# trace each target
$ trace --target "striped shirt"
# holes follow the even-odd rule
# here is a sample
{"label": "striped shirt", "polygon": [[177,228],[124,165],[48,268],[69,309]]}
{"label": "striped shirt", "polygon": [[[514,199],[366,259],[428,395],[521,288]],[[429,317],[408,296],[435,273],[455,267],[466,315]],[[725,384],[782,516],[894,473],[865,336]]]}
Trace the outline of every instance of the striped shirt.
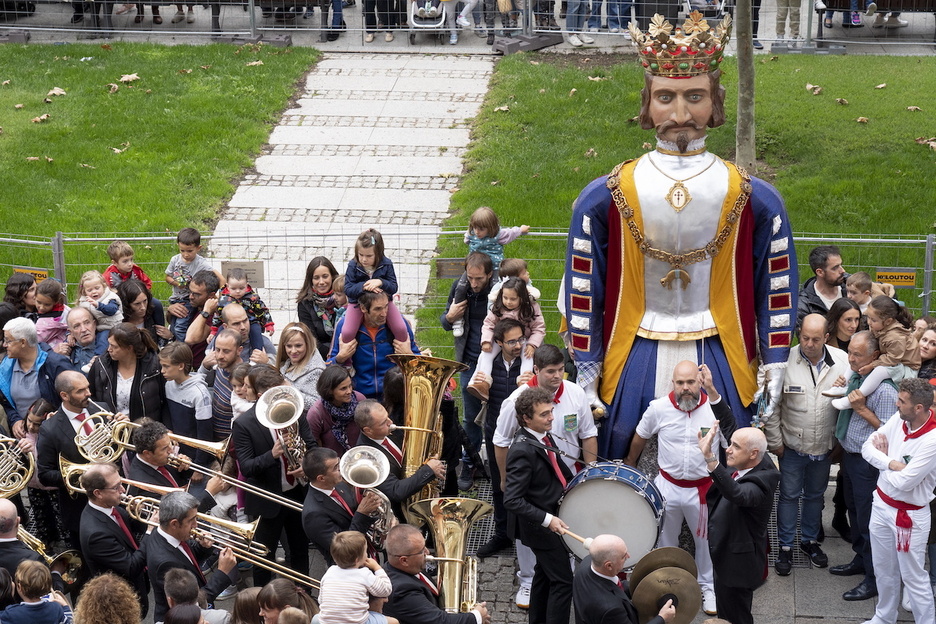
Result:
{"label": "striped shirt", "polygon": [[366,567],[346,569],[334,565],[329,567],[322,579],[319,597],[320,607],[320,624],[363,624],[368,617],[369,596],[388,597],[392,590],[392,584],[385,571],[379,568],[373,572]]}

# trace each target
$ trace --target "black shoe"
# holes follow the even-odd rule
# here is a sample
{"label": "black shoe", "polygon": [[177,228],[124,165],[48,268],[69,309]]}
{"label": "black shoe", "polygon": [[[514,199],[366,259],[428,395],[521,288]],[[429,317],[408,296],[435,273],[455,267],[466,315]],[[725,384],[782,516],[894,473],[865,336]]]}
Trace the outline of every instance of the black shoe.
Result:
{"label": "black shoe", "polygon": [[851,590],[843,594],[843,599],[847,601],[860,601],[872,598],[878,595],[876,584],[872,581],[865,579],[863,582]]}
{"label": "black shoe", "polygon": [[783,576],[787,576],[791,574],[792,568],[792,551],[788,548],[781,548],[775,565],[775,569],[778,575]]}
{"label": "black shoe", "polygon": [[512,545],[512,541],[506,536],[494,534],[488,542],[479,547],[476,553],[477,557],[483,559],[491,556],[502,550],[506,549]]}
{"label": "black shoe", "polygon": [[70,23],[74,24],[83,21],[84,17],[83,13],[74,13],[70,20]]}
{"label": "black shoe", "polygon": [[466,491],[471,489],[474,484],[474,480],[475,470],[474,466],[462,461],[457,482],[457,485],[460,490]]}
{"label": "black shoe", "polygon": [[834,530],[839,533],[839,534],[843,540],[849,543],[852,541],[850,529],[847,518],[843,513],[841,516],[836,516],[834,517],[831,525]]}
{"label": "black shoe", "polygon": [[333,31],[329,31],[326,37],[327,41],[331,42],[336,41],[339,37],[339,32]]}
{"label": "black shoe", "polygon": [[865,572],[864,566],[853,560],[849,563],[831,567],[829,570],[831,574],[839,576],[846,576],[863,575]]}
{"label": "black shoe", "polygon": [[495,36],[492,34],[488,34],[487,37],[486,44],[490,46],[492,46],[493,45],[495,40]]}
{"label": "black shoe", "polygon": [[753,48],[759,50],[763,49],[763,44],[756,39],[754,39],[753,42]]}
{"label": "black shoe", "polygon": [[817,542],[804,542],[800,544],[800,548],[809,558],[813,565],[819,568],[824,568],[828,566],[828,557],[821,549]]}

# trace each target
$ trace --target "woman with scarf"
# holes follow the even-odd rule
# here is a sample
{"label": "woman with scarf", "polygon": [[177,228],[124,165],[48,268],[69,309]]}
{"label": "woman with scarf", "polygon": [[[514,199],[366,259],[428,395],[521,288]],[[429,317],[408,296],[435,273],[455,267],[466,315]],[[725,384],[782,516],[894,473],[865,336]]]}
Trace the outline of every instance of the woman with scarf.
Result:
{"label": "woman with scarf", "polygon": [[333,286],[334,279],[339,275],[332,263],[325,257],[319,256],[312,259],[307,266],[305,281],[297,297],[298,319],[308,327],[316,339],[319,352],[323,359],[327,358],[331,346],[334,328],[338,320],[336,303],[334,299]]}
{"label": "woman with scarf", "polygon": [[319,446],[332,449],[340,456],[347,450],[356,445],[361,430],[354,421],[354,413],[358,403],[365,398],[362,394],[353,390],[351,376],[346,368],[336,365],[330,365],[323,371],[318,381],[317,388],[320,398],[306,414],[312,433]]}

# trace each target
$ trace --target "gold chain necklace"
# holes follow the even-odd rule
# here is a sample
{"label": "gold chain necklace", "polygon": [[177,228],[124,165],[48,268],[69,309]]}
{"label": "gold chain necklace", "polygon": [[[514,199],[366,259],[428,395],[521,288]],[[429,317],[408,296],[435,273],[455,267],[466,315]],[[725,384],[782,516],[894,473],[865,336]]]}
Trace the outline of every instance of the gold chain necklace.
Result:
{"label": "gold chain necklace", "polygon": [[718,158],[713,155],[712,161],[703,169],[697,173],[684,179],[678,179],[671,176],[658,167],[648,153],[647,158],[651,165],[660,173],[674,182],[665,198],[672,208],[678,213],[687,205],[691,202],[692,198],[687,188],[683,183],[696,177],[704,173],[714,165]]}

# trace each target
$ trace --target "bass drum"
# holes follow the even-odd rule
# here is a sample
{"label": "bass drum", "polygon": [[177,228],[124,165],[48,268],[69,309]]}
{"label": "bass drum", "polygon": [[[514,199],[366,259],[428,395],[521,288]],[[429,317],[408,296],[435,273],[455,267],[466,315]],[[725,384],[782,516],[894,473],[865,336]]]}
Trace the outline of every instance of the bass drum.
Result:
{"label": "bass drum", "polygon": [[[570,530],[584,537],[594,537],[601,534],[612,534],[621,537],[627,544],[629,556],[624,568],[628,570],[655,547],[659,536],[664,507],[664,498],[651,480],[641,471],[617,462],[598,462],[580,471],[568,484],[559,502],[559,517],[569,526]],[[562,536],[568,550],[580,559],[588,555],[587,548],[580,542],[568,536]]]}

